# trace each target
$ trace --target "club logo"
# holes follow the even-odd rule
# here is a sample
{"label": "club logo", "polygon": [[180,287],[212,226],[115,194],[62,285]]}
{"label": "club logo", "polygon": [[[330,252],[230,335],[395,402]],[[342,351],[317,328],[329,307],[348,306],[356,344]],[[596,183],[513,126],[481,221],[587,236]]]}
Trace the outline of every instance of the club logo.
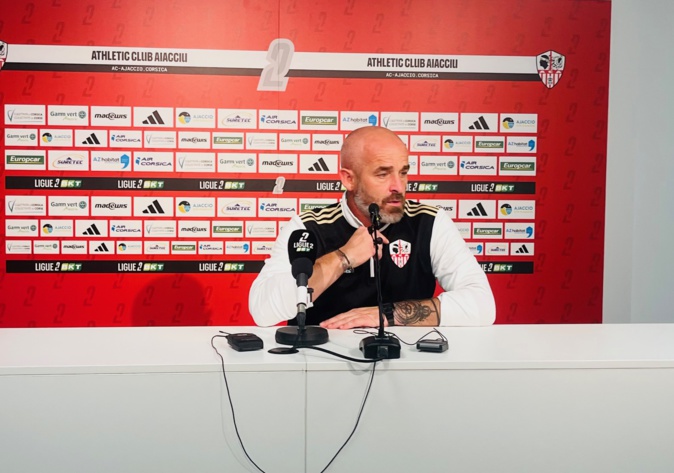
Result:
{"label": "club logo", "polygon": [[0,71],[4,65],[8,52],[8,44],[2,41],[0,41]]}
{"label": "club logo", "polygon": [[403,268],[409,260],[411,253],[411,243],[400,239],[390,243],[389,248],[390,255],[392,260],[399,268]]}
{"label": "club logo", "polygon": [[565,64],[565,56],[557,52],[551,50],[540,54],[536,57],[537,64],[537,68],[540,78],[547,88],[552,88],[557,84],[561,77]]}

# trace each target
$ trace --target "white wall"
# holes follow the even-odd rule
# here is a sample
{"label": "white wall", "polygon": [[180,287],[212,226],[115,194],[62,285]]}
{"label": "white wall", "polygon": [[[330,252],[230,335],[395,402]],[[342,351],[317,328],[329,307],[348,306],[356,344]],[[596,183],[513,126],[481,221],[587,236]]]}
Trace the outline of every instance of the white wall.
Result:
{"label": "white wall", "polygon": [[608,142],[604,296],[603,322],[674,322],[674,169],[674,67],[671,50],[674,45],[674,27],[670,21],[674,16],[674,3],[670,0],[612,0],[612,23]]}

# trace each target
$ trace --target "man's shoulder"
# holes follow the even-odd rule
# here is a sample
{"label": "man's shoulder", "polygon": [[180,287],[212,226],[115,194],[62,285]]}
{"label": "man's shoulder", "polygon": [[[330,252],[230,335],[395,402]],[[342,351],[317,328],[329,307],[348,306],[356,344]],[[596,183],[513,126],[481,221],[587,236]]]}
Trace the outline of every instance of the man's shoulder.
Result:
{"label": "man's shoulder", "polygon": [[327,206],[306,211],[301,213],[299,216],[304,224],[311,223],[321,225],[330,224],[336,222],[339,218],[343,216],[342,211],[341,203],[338,202]]}
{"label": "man's shoulder", "polygon": [[405,207],[405,216],[412,218],[421,216],[425,215],[433,217],[437,216],[440,209],[437,207],[425,204],[420,203],[415,201],[407,200]]}

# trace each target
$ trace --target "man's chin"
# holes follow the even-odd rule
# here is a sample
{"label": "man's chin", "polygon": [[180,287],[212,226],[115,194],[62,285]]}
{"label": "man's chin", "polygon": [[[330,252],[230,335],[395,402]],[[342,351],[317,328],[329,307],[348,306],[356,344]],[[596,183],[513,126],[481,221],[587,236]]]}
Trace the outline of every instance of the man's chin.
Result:
{"label": "man's chin", "polygon": [[402,208],[397,208],[399,209],[391,210],[387,209],[387,212],[381,212],[381,219],[382,223],[386,224],[397,223],[402,219],[404,213]]}

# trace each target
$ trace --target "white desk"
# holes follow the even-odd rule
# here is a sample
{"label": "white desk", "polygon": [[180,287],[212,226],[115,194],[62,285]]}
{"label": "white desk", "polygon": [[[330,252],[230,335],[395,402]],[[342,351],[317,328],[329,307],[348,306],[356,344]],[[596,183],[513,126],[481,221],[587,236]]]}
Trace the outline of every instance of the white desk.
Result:
{"label": "white desk", "polygon": [[[549,325],[443,329],[450,342],[450,350],[442,354],[417,353],[412,347],[403,347],[401,359],[379,363],[372,391],[356,434],[328,471],[333,472],[387,471],[478,472],[672,472],[674,468],[674,325]],[[234,433],[218,360],[208,341],[217,327],[186,328],[70,329],[0,329],[0,472],[41,471],[110,471],[217,472],[255,471],[246,463]],[[275,356],[265,352],[235,353],[222,338],[217,344],[224,356],[241,434],[250,454],[266,472],[319,472],[350,433],[366,387],[370,366],[344,362],[310,349],[295,355]],[[357,357],[361,336],[348,332],[331,332],[331,341],[326,347]],[[233,328],[229,331],[255,331],[265,339],[265,349],[273,346],[273,329]],[[395,328],[406,341],[414,341],[425,329]]]}

